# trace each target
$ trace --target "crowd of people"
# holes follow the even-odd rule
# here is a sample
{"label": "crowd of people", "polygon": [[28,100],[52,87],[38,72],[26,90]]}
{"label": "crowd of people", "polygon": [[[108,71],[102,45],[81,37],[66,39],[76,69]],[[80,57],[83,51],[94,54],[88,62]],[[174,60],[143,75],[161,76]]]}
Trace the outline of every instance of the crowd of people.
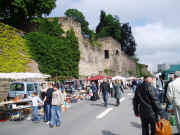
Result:
{"label": "crowd of people", "polygon": [[[178,71],[177,70],[174,77],[170,75],[169,81],[165,83],[162,79],[161,75],[158,79],[157,77],[149,75],[144,77],[144,80],[140,83],[136,84],[136,88],[134,87],[133,86],[133,90],[135,93],[133,100],[133,102],[134,112],[137,117],[140,117],[142,125],[142,135],[147,135],[152,134],[150,135],[155,135],[156,130],[155,126],[156,124],[160,119],[160,118],[169,120],[167,111],[168,112],[172,112],[173,109],[176,117],[177,127],[180,133],[180,82],[180,72]],[[161,106],[165,105],[166,107],[164,108]],[[172,107],[170,109],[169,105],[170,106]]]}
{"label": "crowd of people", "polygon": [[120,98],[123,94],[124,93],[124,89],[123,84],[121,80],[113,80],[115,81],[105,79],[102,81],[92,81],[90,86],[93,94],[91,98],[91,100],[95,100],[94,101],[99,99],[100,95],[102,94],[102,95],[104,102],[104,106],[107,107],[108,105],[108,98],[111,97],[115,98],[116,100],[116,106],[119,106],[120,104]]}
{"label": "crowd of people", "polygon": [[62,122],[62,107],[64,104],[64,96],[63,92],[59,90],[59,86],[58,84],[54,84],[50,82],[48,84],[48,88],[47,88],[45,83],[42,84],[41,94],[39,97],[38,94],[39,93],[35,92],[34,91],[32,99],[33,107],[33,116],[32,121],[37,122],[41,121],[40,120],[40,118],[38,114],[38,106],[42,105],[44,109],[44,122],[46,122],[51,128],[56,127],[60,127]]}
{"label": "crowd of people", "polygon": [[[38,110],[40,107],[38,106],[42,106],[44,113],[44,122],[48,124],[51,128],[56,127],[60,127],[62,122],[62,107],[65,103],[65,99],[66,95],[65,89],[59,88],[59,84],[58,84],[50,82],[48,83],[48,87],[46,83],[42,83],[41,86],[41,90],[40,95],[36,92],[33,93],[32,98],[33,110],[33,114],[32,121],[36,122],[40,122],[40,117],[38,114]],[[113,80],[115,81],[105,79],[101,81],[91,81],[90,84],[90,91],[87,89],[89,93],[91,90],[92,94],[92,95],[90,99],[95,101],[96,100],[100,99],[101,94],[104,101],[104,106],[107,107],[108,105],[108,101],[109,97],[115,98],[116,100],[116,104],[114,105],[119,106],[120,104],[120,99],[124,92],[124,89],[123,84],[121,80]]]}

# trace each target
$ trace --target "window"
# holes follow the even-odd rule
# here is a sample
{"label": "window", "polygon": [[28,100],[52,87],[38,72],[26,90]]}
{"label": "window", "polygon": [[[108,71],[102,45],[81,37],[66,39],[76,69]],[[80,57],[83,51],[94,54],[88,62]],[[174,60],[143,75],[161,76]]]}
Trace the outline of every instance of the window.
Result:
{"label": "window", "polygon": [[119,50],[116,50],[116,53],[114,54],[119,55]]}
{"label": "window", "polygon": [[104,50],[105,59],[109,59],[109,50]]}
{"label": "window", "polygon": [[33,84],[27,84],[27,91],[34,91],[34,89]]}
{"label": "window", "polygon": [[24,91],[24,84],[19,83],[15,83],[10,85],[10,90],[13,91]]}

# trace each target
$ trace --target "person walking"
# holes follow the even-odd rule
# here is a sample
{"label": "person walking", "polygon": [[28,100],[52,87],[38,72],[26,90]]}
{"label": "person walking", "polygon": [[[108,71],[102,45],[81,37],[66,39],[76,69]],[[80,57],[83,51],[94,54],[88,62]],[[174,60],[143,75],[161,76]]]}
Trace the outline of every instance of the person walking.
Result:
{"label": "person walking", "polygon": [[164,113],[160,105],[160,104],[157,93],[156,92],[152,84],[153,80],[153,77],[150,75],[144,77],[144,82],[137,87],[134,98],[133,97],[133,102],[134,112],[136,116],[141,118],[142,130],[142,135],[149,135],[149,130],[151,133],[150,135],[155,135],[155,125],[158,120],[158,116],[159,117],[163,118]]}
{"label": "person walking", "polygon": [[132,81],[132,89],[134,93],[136,90],[137,82],[135,79]]}
{"label": "person walking", "polygon": [[108,105],[108,92],[110,91],[110,87],[109,82],[108,84],[106,78],[105,80],[104,78],[103,83],[102,82],[100,86],[100,90],[102,93],[104,102],[104,106],[107,107]]}
{"label": "person walking", "polygon": [[51,118],[50,127],[52,128],[56,126],[56,127],[60,127],[62,122],[62,107],[64,104],[64,97],[60,90],[59,91],[58,84],[54,84],[53,87],[54,90],[52,94],[52,101],[51,105],[52,103],[51,112]]}
{"label": "person walking", "polygon": [[113,94],[115,94],[114,87],[114,82],[112,81],[110,81],[110,91],[111,97],[112,97],[116,96]]}
{"label": "person walking", "polygon": [[121,83],[121,81],[119,80],[115,80],[114,88],[115,92],[116,104],[116,106],[119,106],[120,105],[120,101],[119,101],[121,96],[122,96],[123,91],[122,88],[123,90]]}
{"label": "person walking", "polygon": [[175,110],[175,115],[176,117],[177,127],[180,134],[180,71],[176,71],[175,74],[175,80],[169,83],[167,91],[167,98],[170,103],[171,104],[172,104]]}
{"label": "person walking", "polygon": [[50,81],[48,84],[48,89],[45,96],[44,100],[43,100],[45,108],[44,121],[48,123],[46,124],[49,124],[51,119],[51,106],[52,98],[52,94],[54,90],[53,89],[52,83]]}
{"label": "person walking", "polygon": [[97,96],[98,93],[98,90],[95,82],[92,82],[91,88],[93,93],[93,100],[96,101],[98,97],[97,98],[98,94]]}

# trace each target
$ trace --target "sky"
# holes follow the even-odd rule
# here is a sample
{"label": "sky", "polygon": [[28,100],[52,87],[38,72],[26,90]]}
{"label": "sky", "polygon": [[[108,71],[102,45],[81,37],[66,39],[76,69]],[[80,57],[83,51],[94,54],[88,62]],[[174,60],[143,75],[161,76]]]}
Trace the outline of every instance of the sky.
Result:
{"label": "sky", "polygon": [[103,10],[108,13],[119,16],[121,23],[125,22],[129,22],[131,24],[133,32],[137,45],[137,49],[136,54],[139,59],[141,63],[149,65],[149,69],[155,71],[157,68],[157,64],[164,64],[162,63],[173,64],[180,63],[180,18],[178,14],[180,14],[180,0],[57,0],[56,2],[57,6],[52,12],[50,16],[56,17],[59,16],[64,16],[65,11],[70,8],[75,8],[81,11],[85,15],[86,19],[89,23],[91,29],[95,29],[99,21],[100,11]]}

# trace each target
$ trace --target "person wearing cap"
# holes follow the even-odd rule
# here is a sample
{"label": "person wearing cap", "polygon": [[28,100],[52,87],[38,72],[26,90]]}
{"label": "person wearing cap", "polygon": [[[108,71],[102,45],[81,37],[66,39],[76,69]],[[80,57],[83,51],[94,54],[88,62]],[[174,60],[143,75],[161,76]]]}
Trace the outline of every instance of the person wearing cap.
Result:
{"label": "person wearing cap", "polygon": [[134,95],[133,102],[134,112],[137,117],[140,117],[141,121],[142,129],[142,135],[149,135],[151,131],[151,135],[155,135],[155,125],[158,120],[158,118],[157,116],[163,117],[164,113],[161,107],[158,97],[157,92],[153,89],[155,89],[152,83],[153,83],[153,76],[149,75],[148,75],[144,77],[144,82],[141,84],[139,84],[135,92],[135,97]]}
{"label": "person wearing cap", "polygon": [[178,131],[180,132],[180,71],[176,71],[175,74],[175,80],[174,80],[170,83],[169,83],[167,91],[167,96],[168,100],[170,103],[171,104],[172,104],[175,110],[175,112],[177,124]]}

